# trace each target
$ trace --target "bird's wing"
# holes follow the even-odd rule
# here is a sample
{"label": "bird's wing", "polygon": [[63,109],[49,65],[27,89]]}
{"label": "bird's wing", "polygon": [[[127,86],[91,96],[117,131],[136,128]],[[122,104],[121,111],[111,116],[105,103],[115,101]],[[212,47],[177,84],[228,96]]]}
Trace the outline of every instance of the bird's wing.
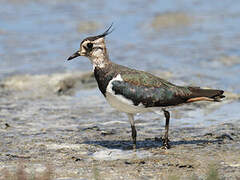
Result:
{"label": "bird's wing", "polygon": [[147,107],[154,107],[158,106],[161,107],[175,105],[180,104],[186,102],[186,97],[190,95],[191,91],[187,88],[177,86],[167,81],[153,75],[149,73],[141,71],[124,69],[126,70],[121,70],[120,74],[122,79],[122,80],[117,79],[111,82],[112,84],[112,89],[116,95],[121,95],[128,99],[130,99],[136,106],[141,104]]}

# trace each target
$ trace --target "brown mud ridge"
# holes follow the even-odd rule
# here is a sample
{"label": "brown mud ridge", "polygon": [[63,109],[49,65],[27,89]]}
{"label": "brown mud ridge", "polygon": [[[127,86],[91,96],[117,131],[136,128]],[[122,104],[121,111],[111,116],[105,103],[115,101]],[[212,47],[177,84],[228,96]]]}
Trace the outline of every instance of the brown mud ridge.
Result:
{"label": "brown mud ridge", "polygon": [[[96,84],[91,73],[75,73],[71,74],[61,74],[30,76],[20,76],[10,77],[1,81],[0,88],[0,179],[9,179],[16,171],[16,176],[35,177],[47,171],[49,179],[170,179],[205,179],[211,177],[223,179],[240,179],[240,119],[228,122],[218,122],[218,119],[212,119],[213,123],[208,125],[195,124],[190,112],[200,108],[204,115],[214,111],[224,105],[239,102],[239,95],[228,93],[225,101],[217,104],[199,103],[184,107],[180,112],[173,110],[173,119],[170,125],[170,143],[172,148],[168,150],[161,149],[162,142],[160,138],[164,131],[163,115],[159,117],[150,113],[137,116],[136,125],[138,133],[137,151],[131,150],[132,144],[129,124],[125,115],[110,108],[96,88]],[[191,119],[187,125],[179,123],[186,118]]]}

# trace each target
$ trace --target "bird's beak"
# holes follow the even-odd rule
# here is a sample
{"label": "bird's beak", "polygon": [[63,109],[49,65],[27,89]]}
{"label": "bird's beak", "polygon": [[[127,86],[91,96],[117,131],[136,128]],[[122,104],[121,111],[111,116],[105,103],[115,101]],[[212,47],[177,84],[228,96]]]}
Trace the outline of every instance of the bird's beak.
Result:
{"label": "bird's beak", "polygon": [[73,59],[79,56],[81,56],[81,55],[80,51],[78,51],[76,52],[67,59],[68,61]]}

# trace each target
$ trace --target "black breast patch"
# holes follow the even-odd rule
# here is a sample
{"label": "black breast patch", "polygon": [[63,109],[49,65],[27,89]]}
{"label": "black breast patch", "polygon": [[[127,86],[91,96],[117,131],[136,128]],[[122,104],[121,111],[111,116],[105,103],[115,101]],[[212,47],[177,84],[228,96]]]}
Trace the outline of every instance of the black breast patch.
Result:
{"label": "black breast patch", "polygon": [[103,95],[106,96],[106,90],[109,83],[111,81],[115,74],[111,73],[107,73],[107,70],[102,68],[95,67],[94,71],[94,75],[96,80],[98,84],[98,86]]}

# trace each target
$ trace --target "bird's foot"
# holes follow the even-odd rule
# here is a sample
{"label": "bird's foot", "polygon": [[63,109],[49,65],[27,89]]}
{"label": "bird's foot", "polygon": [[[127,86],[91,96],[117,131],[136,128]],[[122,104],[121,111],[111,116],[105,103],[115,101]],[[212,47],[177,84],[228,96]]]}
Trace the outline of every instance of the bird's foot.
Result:
{"label": "bird's foot", "polygon": [[136,138],[133,138],[133,144],[132,148],[135,152],[137,148]]}
{"label": "bird's foot", "polygon": [[168,144],[170,143],[163,143],[162,147],[160,148],[166,150],[171,148],[172,147]]}
{"label": "bird's foot", "polygon": [[134,152],[135,150],[136,152],[137,147],[136,144],[133,144],[132,148]]}
{"label": "bird's foot", "polygon": [[167,138],[162,138],[162,147],[161,148],[166,150],[171,148],[170,143],[169,145],[170,140]]}

